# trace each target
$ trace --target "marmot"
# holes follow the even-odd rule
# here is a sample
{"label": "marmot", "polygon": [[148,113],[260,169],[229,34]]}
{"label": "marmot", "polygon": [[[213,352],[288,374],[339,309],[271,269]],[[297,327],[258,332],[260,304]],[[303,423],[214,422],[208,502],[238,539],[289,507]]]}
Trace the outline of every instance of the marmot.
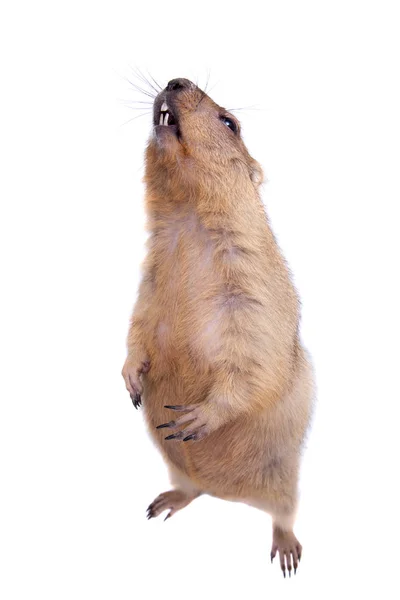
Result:
{"label": "marmot", "polygon": [[313,405],[313,378],[311,364],[299,338],[299,301],[287,266],[274,237],[259,194],[259,186],[263,178],[260,166],[249,154],[242,140],[238,120],[189,80],[181,78],[170,81],[154,100],[154,128],[146,151],[145,164],[146,206],[149,232],[148,251],[128,337],[128,355],[122,373],[135,408],[143,403],[148,428],[168,464],[174,489],[158,496],[148,508],[148,519],[168,509],[167,519],[202,493],[247,503],[271,514],[273,521],[272,560],[278,550],[283,574],[295,572],[303,549],[293,533],[301,452]]}

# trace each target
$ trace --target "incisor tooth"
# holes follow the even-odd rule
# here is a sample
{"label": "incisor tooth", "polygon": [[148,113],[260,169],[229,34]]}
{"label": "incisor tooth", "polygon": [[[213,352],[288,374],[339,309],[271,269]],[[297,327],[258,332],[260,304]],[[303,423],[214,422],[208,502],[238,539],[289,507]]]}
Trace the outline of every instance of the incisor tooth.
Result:
{"label": "incisor tooth", "polygon": [[162,105],[160,110],[163,112],[166,112],[168,110],[168,106],[166,102],[164,101]]}
{"label": "incisor tooth", "polygon": [[164,125],[168,126],[169,115],[168,111],[165,115],[164,120]]}
{"label": "incisor tooth", "polygon": [[161,112],[160,117],[159,125],[163,125],[163,112],[162,114]]}

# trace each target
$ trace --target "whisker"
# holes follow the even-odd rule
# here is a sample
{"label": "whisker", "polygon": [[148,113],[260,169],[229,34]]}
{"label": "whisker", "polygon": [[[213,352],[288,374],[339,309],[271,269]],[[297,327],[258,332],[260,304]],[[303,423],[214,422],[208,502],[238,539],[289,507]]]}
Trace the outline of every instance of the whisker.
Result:
{"label": "whisker", "polygon": [[143,88],[136,84],[126,77],[124,79],[137,91],[153,99],[154,100],[156,96],[155,94],[150,93],[150,92],[143,89]]}
{"label": "whisker", "polygon": [[204,88],[204,92],[207,93],[207,91],[210,79],[211,73],[211,71],[209,67],[207,70],[207,78],[206,83]]}
{"label": "whisker", "polygon": [[149,76],[158,88],[158,91],[162,91],[163,88],[161,86],[154,78],[149,72],[148,74]]}
{"label": "whisker", "polygon": [[201,94],[202,94],[200,99],[196,107],[196,109],[197,109],[206,96],[207,95],[206,92],[201,90]]}
{"label": "whisker", "polygon": [[153,106],[153,102],[147,101],[130,100],[121,98],[117,100],[119,101],[118,102],[127,106],[131,106],[136,104],[143,105],[136,108],[144,109],[146,108],[151,109]]}
{"label": "whisker", "polygon": [[[132,106],[128,104],[123,104],[124,107],[133,110],[143,110],[144,107],[138,107]],[[147,110],[149,111],[145,111],[148,113],[152,112],[151,110]]]}
{"label": "whisker", "polygon": [[207,79],[206,84],[204,88],[204,90],[202,90],[202,95],[198,103],[196,109],[204,99],[209,93],[215,86],[216,85],[215,83],[211,90],[208,90],[208,88],[210,77],[210,69],[208,69]]}
{"label": "whisker", "polygon": [[219,80],[207,91],[208,95],[209,95],[212,90],[219,84],[220,80]]}
{"label": "whisker", "polygon": [[141,104],[149,105],[147,106],[152,106],[153,104],[153,102],[149,101],[144,101],[136,100],[136,99],[131,101],[134,103]]}
{"label": "whisker", "polygon": [[147,78],[137,66],[134,70],[133,68],[133,70],[136,75],[142,82],[143,83],[153,90],[156,94],[158,94],[160,90],[155,87],[154,86]]}
{"label": "whisker", "polygon": [[139,115],[137,115],[128,120],[121,125],[121,127],[128,124],[130,122],[140,117],[147,116],[145,115],[151,114],[151,111],[148,111]]}

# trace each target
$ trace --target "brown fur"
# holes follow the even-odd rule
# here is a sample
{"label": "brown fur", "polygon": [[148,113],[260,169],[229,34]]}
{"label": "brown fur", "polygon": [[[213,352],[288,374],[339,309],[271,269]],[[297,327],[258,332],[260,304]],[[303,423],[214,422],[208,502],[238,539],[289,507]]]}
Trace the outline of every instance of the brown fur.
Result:
{"label": "brown fur", "polygon": [[[262,170],[248,153],[240,136],[231,131],[220,119],[221,113],[235,119],[188,81],[181,89],[160,94],[173,109],[179,124],[179,137],[168,127],[156,127],[146,152],[146,202],[149,232],[148,254],[128,337],[128,356],[123,372],[128,390],[133,394],[142,394],[148,428],[176,477],[193,488],[193,497],[203,492],[223,498],[246,502],[271,513],[274,520],[274,544],[283,552],[277,541],[282,530],[291,534],[297,500],[297,481],[301,448],[310,417],[313,393],[311,367],[299,339],[299,302],[286,265],[272,233],[259,194]],[[164,408],[165,405],[197,405],[202,435],[198,441],[164,440],[167,434],[191,425],[186,423],[177,428],[155,428],[185,414]]]}

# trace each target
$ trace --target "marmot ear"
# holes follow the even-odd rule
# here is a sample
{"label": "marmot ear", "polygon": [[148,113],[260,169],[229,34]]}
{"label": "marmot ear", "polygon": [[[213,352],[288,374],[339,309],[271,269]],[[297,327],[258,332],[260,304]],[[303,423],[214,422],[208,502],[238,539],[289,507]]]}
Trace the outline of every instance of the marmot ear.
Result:
{"label": "marmot ear", "polygon": [[253,159],[252,158],[250,169],[250,177],[252,181],[255,185],[257,187],[262,184],[264,180],[264,176],[263,171],[261,167],[258,162]]}

